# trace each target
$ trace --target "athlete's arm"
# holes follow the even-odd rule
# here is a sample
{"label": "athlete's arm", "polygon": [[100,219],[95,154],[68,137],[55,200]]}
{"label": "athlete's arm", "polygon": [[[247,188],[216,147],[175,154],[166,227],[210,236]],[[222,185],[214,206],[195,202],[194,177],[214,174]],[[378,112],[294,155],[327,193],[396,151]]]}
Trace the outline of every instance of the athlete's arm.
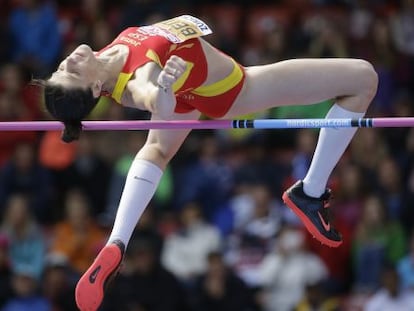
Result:
{"label": "athlete's arm", "polygon": [[[151,129],[148,133],[147,139],[145,144],[138,153],[137,157],[152,162],[162,169],[164,169],[168,163],[176,153],[192,129],[162,130],[164,129]],[[188,113],[173,113],[171,119],[176,120],[195,120],[200,117],[201,113],[195,110]],[[160,119],[160,117],[156,115],[152,115],[151,120],[155,121]]]}
{"label": "athlete's arm", "polygon": [[170,119],[174,112],[176,101],[172,88],[173,83],[180,77],[185,70],[186,64],[184,60],[176,56],[172,56],[166,63],[164,68],[160,68],[158,64],[150,62],[138,68],[135,73],[134,78],[129,81],[127,85],[127,89],[131,95],[132,106],[139,109],[147,110],[163,119]]}

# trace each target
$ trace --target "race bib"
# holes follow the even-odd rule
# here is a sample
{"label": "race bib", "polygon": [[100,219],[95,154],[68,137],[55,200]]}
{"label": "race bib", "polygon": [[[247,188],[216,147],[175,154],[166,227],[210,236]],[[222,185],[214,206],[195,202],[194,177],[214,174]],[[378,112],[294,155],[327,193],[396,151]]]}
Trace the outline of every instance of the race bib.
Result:
{"label": "race bib", "polygon": [[156,24],[149,26],[140,27],[140,29],[146,32],[163,36],[173,43],[180,43],[185,41],[189,39],[195,38],[207,35],[212,33],[212,31],[208,25],[201,20],[195,17],[188,15],[183,15],[178,17],[177,17],[156,23]]}

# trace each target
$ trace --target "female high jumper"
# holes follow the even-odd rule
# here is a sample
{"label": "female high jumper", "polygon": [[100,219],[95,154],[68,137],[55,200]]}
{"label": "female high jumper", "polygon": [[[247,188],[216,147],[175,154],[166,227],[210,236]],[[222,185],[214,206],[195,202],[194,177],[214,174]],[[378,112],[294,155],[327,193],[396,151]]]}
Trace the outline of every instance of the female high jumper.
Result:
{"label": "female high jumper", "polygon": [[[362,118],[377,90],[378,76],[370,63],[359,59],[295,59],[259,66],[244,67],[205,41],[202,37],[211,33],[209,26],[199,19],[188,14],[146,26],[127,28],[118,35],[113,42],[96,53],[88,45],[80,45],[65,59],[61,62],[58,68],[44,84],[44,102],[50,114],[66,125],[61,138],[67,142],[78,139],[82,129],[81,121],[92,111],[101,96],[109,96],[122,105],[152,112],[152,120],[196,120],[203,114],[212,118],[234,118],[238,116],[280,106],[314,103],[329,99],[336,99],[325,118]],[[97,310],[103,299],[105,285],[118,270],[131,235],[141,215],[154,194],[164,169],[181,145],[191,130],[153,130],[149,131],[146,143],[138,152],[129,170],[114,224],[106,245],[100,252],[94,262],[77,283],[75,296],[78,307],[82,310]],[[327,203],[330,193],[326,186],[330,175],[355,133],[356,128],[322,128],[320,132],[318,141],[310,167],[305,177],[283,193],[283,201],[302,221],[310,233],[323,244],[337,248],[342,242],[341,235],[334,229],[327,216]]]}

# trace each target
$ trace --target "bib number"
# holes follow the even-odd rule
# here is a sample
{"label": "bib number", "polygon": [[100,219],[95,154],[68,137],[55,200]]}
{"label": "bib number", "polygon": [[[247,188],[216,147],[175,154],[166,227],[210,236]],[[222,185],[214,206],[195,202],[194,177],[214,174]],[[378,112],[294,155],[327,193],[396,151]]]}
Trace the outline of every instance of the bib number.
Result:
{"label": "bib number", "polygon": [[188,15],[182,15],[174,18],[159,22],[151,26],[141,27],[143,28],[152,27],[157,28],[161,31],[157,34],[160,34],[167,38],[170,41],[174,43],[180,43],[185,41],[189,39],[195,38],[213,33],[208,25],[201,20],[195,17]]}

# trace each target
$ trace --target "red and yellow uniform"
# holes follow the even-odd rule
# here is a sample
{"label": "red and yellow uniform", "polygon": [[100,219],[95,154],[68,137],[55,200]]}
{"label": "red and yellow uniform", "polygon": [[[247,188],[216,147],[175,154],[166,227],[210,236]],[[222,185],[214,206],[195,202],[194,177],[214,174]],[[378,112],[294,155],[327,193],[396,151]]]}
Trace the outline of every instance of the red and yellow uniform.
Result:
{"label": "red and yellow uniform", "polygon": [[196,109],[207,116],[212,117],[222,117],[230,108],[242,88],[244,79],[243,67],[234,61],[234,69],[226,78],[213,84],[203,85],[207,77],[208,67],[205,55],[198,37],[211,33],[209,27],[202,21],[189,15],[185,15],[148,26],[138,27],[131,27],[121,32],[115,40],[103,49],[99,53],[115,45],[121,44],[129,47],[129,54],[126,62],[119,76],[113,92],[110,96],[119,103],[127,83],[134,73],[136,69],[150,61],[156,62],[162,68],[171,55],[176,55],[187,61],[187,69],[179,79],[173,84],[173,90],[176,96],[177,104],[175,109],[176,113],[185,113]]}

